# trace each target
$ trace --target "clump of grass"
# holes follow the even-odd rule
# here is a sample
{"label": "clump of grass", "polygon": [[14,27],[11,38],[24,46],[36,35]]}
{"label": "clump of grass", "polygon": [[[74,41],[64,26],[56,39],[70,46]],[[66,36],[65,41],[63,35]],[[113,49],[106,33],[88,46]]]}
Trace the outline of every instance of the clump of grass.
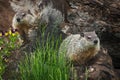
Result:
{"label": "clump of grass", "polygon": [[[50,39],[48,35],[48,39],[47,37],[45,44],[42,45],[41,43],[40,46],[38,42],[37,47],[37,49],[32,54],[28,55],[28,53],[27,53],[24,61],[19,65],[20,71],[21,77],[20,75],[20,80],[68,80],[69,76],[69,65],[66,65],[66,62],[64,58],[63,59],[63,55],[59,55],[58,53],[59,49],[59,45],[61,42],[61,37],[57,39],[53,37],[51,38]],[[40,32],[43,32],[42,36],[44,36],[44,30]]]}
{"label": "clump of grass", "polygon": [[[19,36],[17,32],[11,33],[13,32],[9,31],[5,33],[3,34],[4,33],[0,33],[0,76],[2,75],[6,66],[5,63],[9,62],[8,61],[6,57],[9,57],[11,54],[10,53],[21,45],[17,44],[18,40],[18,36]],[[0,78],[1,80],[1,77]]]}
{"label": "clump of grass", "polygon": [[[58,54],[58,48],[57,43],[56,46],[52,45],[52,47],[49,43],[51,42],[47,42],[45,45],[45,47],[41,47],[37,48],[37,49],[34,53],[29,56],[27,54],[25,61],[23,63],[22,62],[20,66],[21,80],[68,80],[68,75],[69,77],[68,72],[69,66],[66,66],[66,63],[64,58]],[[54,44],[54,41],[51,41],[52,44]],[[56,40],[56,43],[60,42],[57,40]]]}

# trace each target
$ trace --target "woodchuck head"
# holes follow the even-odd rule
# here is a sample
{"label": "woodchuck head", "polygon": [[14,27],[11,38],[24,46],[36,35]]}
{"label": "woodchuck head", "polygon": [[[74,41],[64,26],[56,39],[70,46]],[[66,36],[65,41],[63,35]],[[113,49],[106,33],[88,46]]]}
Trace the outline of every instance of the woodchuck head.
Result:
{"label": "woodchuck head", "polygon": [[74,63],[84,64],[85,63],[91,59],[99,52],[100,48],[100,41],[96,33],[94,32],[96,31],[91,31],[89,32],[84,32],[80,34],[73,34],[69,35],[65,40],[64,39],[60,46],[59,53],[63,55],[67,60],[68,61],[72,61]]}
{"label": "woodchuck head", "polygon": [[96,33],[94,32],[96,31],[93,31],[89,32],[84,32],[79,35],[81,35],[80,46],[81,44],[84,48],[84,50],[91,49],[89,48],[94,48],[96,50],[96,54],[100,49],[100,41]]}
{"label": "woodchuck head", "polygon": [[[79,64],[84,64],[85,63],[91,59],[99,52],[100,48],[100,41],[96,33],[94,32],[96,31],[92,31],[90,32],[84,32],[79,35],[79,38],[76,34],[76,39],[78,39],[74,42],[72,43],[74,43],[73,48],[74,46],[73,50],[74,48],[73,52],[71,48],[70,47],[68,51],[70,52],[66,53],[69,55],[69,59],[74,62],[81,63]],[[72,54],[68,54],[71,53],[72,52]]]}
{"label": "woodchuck head", "polygon": [[21,11],[17,12],[13,18],[12,24],[13,28],[17,29],[15,28],[21,28],[19,27],[24,28],[21,26],[25,26],[27,28],[33,27],[29,25],[33,25],[33,24],[35,20],[35,18],[29,10],[27,11]]}
{"label": "woodchuck head", "polygon": [[17,29],[20,35],[24,42],[28,42],[29,40],[29,38],[28,37],[33,34],[35,33],[33,31],[32,33],[30,32],[32,34],[29,34],[29,31],[34,28],[35,28],[35,23],[34,25],[36,18],[37,17],[33,16],[33,14],[29,11],[31,10],[24,10],[26,11],[23,10],[18,12],[17,12],[13,18],[12,25],[13,29]]}

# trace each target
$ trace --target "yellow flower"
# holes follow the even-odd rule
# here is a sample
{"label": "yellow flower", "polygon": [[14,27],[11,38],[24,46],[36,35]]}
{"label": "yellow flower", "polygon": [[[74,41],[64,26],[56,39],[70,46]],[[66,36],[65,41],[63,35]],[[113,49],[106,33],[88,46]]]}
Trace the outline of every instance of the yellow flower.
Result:
{"label": "yellow flower", "polygon": [[0,37],[2,37],[2,33],[0,33]]}
{"label": "yellow flower", "polygon": [[8,32],[10,36],[12,33],[12,31],[10,30]]}
{"label": "yellow flower", "polygon": [[14,36],[17,34],[13,33],[10,35]]}
{"label": "yellow flower", "polygon": [[12,33],[11,35],[14,36],[18,35],[18,32],[14,32],[16,33]]}
{"label": "yellow flower", "polygon": [[8,36],[10,34],[6,32],[5,35],[6,36]]}

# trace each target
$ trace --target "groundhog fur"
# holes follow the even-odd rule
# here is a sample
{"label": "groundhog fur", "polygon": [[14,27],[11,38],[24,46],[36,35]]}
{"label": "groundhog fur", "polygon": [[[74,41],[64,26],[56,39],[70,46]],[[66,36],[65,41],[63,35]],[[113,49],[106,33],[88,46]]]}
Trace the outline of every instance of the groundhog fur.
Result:
{"label": "groundhog fur", "polygon": [[47,41],[47,37],[52,38],[54,36],[55,38],[55,35],[57,40],[58,36],[59,38],[62,33],[63,37],[65,37],[63,33],[62,32],[59,27],[62,22],[64,21],[64,17],[63,17],[61,12],[60,11],[53,8],[52,5],[50,6],[51,5],[47,6],[39,13],[39,17],[38,15],[37,17],[32,14],[33,13],[29,11],[31,10],[22,10],[16,13],[14,17],[13,18],[12,25],[14,29],[18,29],[18,31],[20,34],[20,35],[24,42],[26,42],[30,41],[35,42],[36,38],[39,40],[41,40],[41,37],[40,37],[42,33],[41,32],[41,31],[43,27],[43,26],[40,25],[45,24],[45,28],[46,27],[44,32],[45,34],[43,41],[45,42],[46,39]]}
{"label": "groundhog fur", "polygon": [[[29,39],[28,38],[29,30],[35,28],[34,23],[34,22],[36,18],[28,11],[22,10],[18,12],[14,15],[13,19],[12,24],[13,29],[17,29],[21,37],[21,39],[25,40],[23,41],[28,41]],[[32,35],[32,34],[31,33],[31,35]]]}
{"label": "groundhog fur", "polygon": [[60,11],[64,17],[64,19],[67,23],[67,11],[69,8],[69,6],[65,0],[33,0],[35,1],[29,0],[10,0],[11,7],[12,7],[15,12],[19,12],[18,11],[26,9],[26,10],[30,10],[33,15],[37,15],[40,11],[41,12],[42,9],[49,5],[52,5],[53,8]]}
{"label": "groundhog fur", "polygon": [[[68,21],[65,19],[67,15],[67,3],[63,0],[58,1],[56,0],[34,0],[36,1],[28,0],[10,0],[10,2],[11,6],[16,13],[13,19],[12,25],[13,23],[13,28],[18,28],[18,30],[20,33],[20,34],[23,38],[23,39],[27,41],[26,39],[27,36],[23,34],[28,34],[29,30],[29,28],[33,27],[34,22],[35,23],[37,24],[41,24],[44,23],[48,25],[46,26],[50,26],[52,27],[48,27],[45,33],[49,33],[48,32],[50,33],[52,29],[52,33],[53,31],[53,27],[55,27],[57,23],[57,27],[61,22],[62,21],[66,21],[64,20]],[[21,18],[19,18],[24,20],[24,22],[21,20],[22,22],[23,23],[19,22],[16,22],[16,18],[18,17],[22,17]],[[24,15],[22,16],[23,13],[27,13],[28,14],[24,16]],[[26,26],[24,27],[21,26]]]}
{"label": "groundhog fur", "polygon": [[108,49],[106,49],[102,47],[101,46],[100,52],[99,50],[98,54],[96,54],[96,56],[92,58],[92,59],[88,61],[86,65],[80,65],[82,66],[78,65],[72,65],[74,66],[70,68],[70,79],[68,80],[76,80],[74,79],[79,80],[86,80],[84,79],[91,80],[119,80],[119,73],[117,76],[117,74],[114,70],[113,63],[112,65],[112,60],[107,50]]}
{"label": "groundhog fur", "polygon": [[83,64],[87,62],[88,61],[97,54],[100,49],[100,41],[95,32],[94,31],[92,32],[85,32],[80,35],[81,34],[74,34],[69,36],[64,40],[63,41],[60,46],[59,53],[59,54],[63,54],[68,61],[76,62],[80,64]]}

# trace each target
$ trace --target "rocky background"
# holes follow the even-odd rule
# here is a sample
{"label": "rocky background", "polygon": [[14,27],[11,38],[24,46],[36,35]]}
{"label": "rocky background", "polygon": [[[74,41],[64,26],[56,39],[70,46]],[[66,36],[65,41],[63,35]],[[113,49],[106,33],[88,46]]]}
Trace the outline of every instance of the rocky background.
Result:
{"label": "rocky background", "polygon": [[2,32],[4,32],[8,30],[8,29],[12,27],[11,22],[12,24],[12,19],[14,15],[14,12],[10,6],[9,1],[10,0],[0,0],[0,32],[4,31]]}
{"label": "rocky background", "polygon": [[73,14],[68,15],[70,19],[69,19],[72,26],[74,26],[75,27],[71,27],[68,31],[69,33],[69,31],[74,33],[78,32],[83,31],[95,30],[98,34],[98,35],[100,38],[102,46],[108,49],[108,53],[111,55],[113,62],[115,68],[120,68],[120,64],[119,63],[120,59],[119,55],[120,55],[120,24],[119,25],[120,17],[120,1],[118,0],[88,0],[90,1],[86,0],[74,0],[69,3],[72,8],[74,9],[72,13]]}
{"label": "rocky background", "polygon": [[[66,0],[70,7],[70,8],[68,11],[68,19],[69,23],[65,24],[66,25],[62,27],[62,30],[65,30],[65,33],[68,34],[74,34],[79,33],[82,31],[88,31],[95,30],[98,35],[100,38],[101,42],[101,46],[107,49],[107,53],[112,57],[107,57],[106,60],[101,61],[102,63],[106,61],[105,65],[106,63],[107,65],[107,59],[109,64],[110,62],[110,65],[108,65],[112,68],[107,71],[107,72],[114,76],[117,72],[118,76],[120,75],[119,68],[120,70],[120,62],[119,64],[120,58],[120,22],[120,0]],[[10,6],[9,1],[10,0],[0,0],[0,31],[7,31],[10,27],[11,29],[11,25],[13,14],[14,16],[14,10],[13,12]],[[98,62],[97,61],[93,63],[88,65],[90,65],[97,66],[94,64]],[[99,69],[104,71],[107,68],[102,68]],[[118,80],[116,79],[108,79],[108,78],[105,80]],[[110,70],[114,71],[115,68],[115,73],[110,71]],[[66,30],[65,26],[69,27]],[[97,72],[94,73],[90,75],[93,75],[97,73]],[[101,55],[102,58],[106,56]],[[105,53],[103,49],[103,54]],[[108,61],[112,59],[112,61]],[[95,80],[98,78],[94,78]],[[93,80],[93,77],[92,79],[89,80]],[[13,57],[15,56],[11,57],[14,59]],[[108,75],[107,77],[109,77]]]}

